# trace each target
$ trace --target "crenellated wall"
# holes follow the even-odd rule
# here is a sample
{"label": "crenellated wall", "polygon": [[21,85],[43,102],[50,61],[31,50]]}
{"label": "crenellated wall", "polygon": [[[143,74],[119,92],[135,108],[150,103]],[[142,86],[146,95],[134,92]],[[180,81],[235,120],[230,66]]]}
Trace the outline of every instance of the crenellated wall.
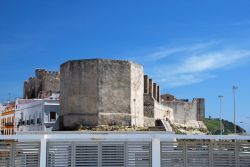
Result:
{"label": "crenellated wall", "polygon": [[199,127],[199,121],[204,121],[205,113],[205,100],[202,98],[196,98],[189,102],[185,98],[184,100],[176,99],[173,95],[167,94],[161,95],[160,86],[147,75],[144,75],[142,66],[130,61],[102,59],[84,59],[82,60],[73,60],[65,62],[61,66],[60,73],[55,71],[48,71],[44,69],[37,69],[35,72],[35,77],[30,77],[24,84],[24,98],[30,99],[51,97],[52,94],[60,92],[60,100],[62,115],[61,114],[63,127],[70,129],[80,125],[88,126],[107,125],[122,125],[151,126],[155,126],[155,120],[161,119],[170,121],[172,123],[178,124],[185,126]]}
{"label": "crenellated wall", "polygon": [[150,94],[153,98],[155,100],[158,102],[160,102],[160,87],[161,86],[157,85],[157,83],[153,82],[153,80],[152,79],[147,76],[149,75],[144,75],[144,94]]}
{"label": "crenellated wall", "polygon": [[167,106],[165,106],[161,103],[160,96],[160,86],[153,82],[152,78],[151,80],[147,75],[144,75],[144,126],[155,126],[155,120],[160,119],[174,121],[173,110],[173,109]]}
{"label": "crenellated wall", "polygon": [[45,98],[52,95],[52,93],[59,92],[60,90],[60,76],[59,72],[55,71],[48,71],[44,69],[36,69],[35,73],[35,77],[30,77],[28,80],[24,81],[24,87],[23,98],[25,99],[44,98]]}

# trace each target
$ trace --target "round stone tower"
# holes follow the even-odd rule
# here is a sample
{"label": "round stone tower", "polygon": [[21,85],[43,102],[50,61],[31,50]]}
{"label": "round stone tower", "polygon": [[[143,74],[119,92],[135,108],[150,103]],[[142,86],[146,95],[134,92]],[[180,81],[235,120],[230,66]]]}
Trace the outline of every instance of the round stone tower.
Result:
{"label": "round stone tower", "polygon": [[103,59],[84,59],[82,60],[78,60],[68,61],[61,65],[60,73],[61,77],[60,89],[61,95],[60,99],[61,101],[61,106],[62,120],[64,129],[72,129],[79,125],[87,126],[108,125],[130,125],[143,126],[143,67],[130,61],[113,60]]}

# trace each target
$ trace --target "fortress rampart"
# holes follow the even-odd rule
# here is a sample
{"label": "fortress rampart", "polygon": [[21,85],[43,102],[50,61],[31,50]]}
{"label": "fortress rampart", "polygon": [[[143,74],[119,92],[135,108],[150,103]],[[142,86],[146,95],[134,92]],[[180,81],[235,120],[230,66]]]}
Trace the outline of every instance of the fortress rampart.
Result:
{"label": "fortress rampart", "polygon": [[55,93],[60,91],[60,76],[59,72],[55,71],[48,71],[44,69],[36,69],[35,73],[35,77],[30,77],[28,80],[24,81],[24,87],[23,98],[25,99],[44,98],[45,98],[52,95],[52,93]]}

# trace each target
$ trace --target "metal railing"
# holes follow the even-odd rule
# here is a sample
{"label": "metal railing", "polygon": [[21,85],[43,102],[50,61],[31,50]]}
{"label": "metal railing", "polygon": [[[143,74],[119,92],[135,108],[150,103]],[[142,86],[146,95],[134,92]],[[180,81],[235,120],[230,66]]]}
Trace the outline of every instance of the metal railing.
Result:
{"label": "metal railing", "polygon": [[191,135],[181,135],[169,134],[165,132],[54,132],[46,134],[24,134],[8,136],[0,136],[0,166],[3,167],[57,167],[61,166],[70,167],[80,166],[97,167],[131,167],[136,166],[151,167],[166,167],[170,166],[177,167],[229,167],[250,167],[250,136],[235,136]]}

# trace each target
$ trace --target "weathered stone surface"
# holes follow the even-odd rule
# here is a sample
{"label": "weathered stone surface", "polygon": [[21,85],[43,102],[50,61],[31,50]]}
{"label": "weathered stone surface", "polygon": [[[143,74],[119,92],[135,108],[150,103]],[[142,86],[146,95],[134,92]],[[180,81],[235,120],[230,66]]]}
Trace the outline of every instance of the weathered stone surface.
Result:
{"label": "weathered stone surface", "polygon": [[148,75],[144,75],[144,93],[147,94],[149,93],[149,80]]}
{"label": "weathered stone surface", "polygon": [[143,126],[143,69],[140,65],[127,61],[100,59],[87,59],[81,60],[69,61],[61,65],[61,108],[64,128],[71,128],[78,125],[90,126],[105,125],[110,125],[114,124],[121,125],[128,125],[135,124],[138,126]]}
{"label": "weathered stone surface", "polygon": [[205,100],[202,98],[194,98],[191,103],[186,100],[179,100],[177,99],[173,96],[169,94],[166,94],[161,96],[162,98],[162,104],[171,108],[173,108],[174,112],[174,119],[176,124],[179,124],[183,126],[198,127],[199,127],[199,125],[197,121],[204,121],[205,113]]}
{"label": "weathered stone surface", "polygon": [[60,91],[60,74],[56,71],[48,71],[44,69],[36,69],[35,74],[36,75],[35,77],[31,77],[26,81],[24,83],[24,87],[23,98],[27,99],[40,98],[44,98],[51,95],[52,93],[56,93]]}
{"label": "weathered stone surface", "polygon": [[154,126],[155,122],[155,120],[159,119],[168,120],[172,122],[174,122],[174,118],[173,111],[174,113],[173,109],[167,106],[165,106],[157,101],[149,94],[144,94],[144,126]]}

